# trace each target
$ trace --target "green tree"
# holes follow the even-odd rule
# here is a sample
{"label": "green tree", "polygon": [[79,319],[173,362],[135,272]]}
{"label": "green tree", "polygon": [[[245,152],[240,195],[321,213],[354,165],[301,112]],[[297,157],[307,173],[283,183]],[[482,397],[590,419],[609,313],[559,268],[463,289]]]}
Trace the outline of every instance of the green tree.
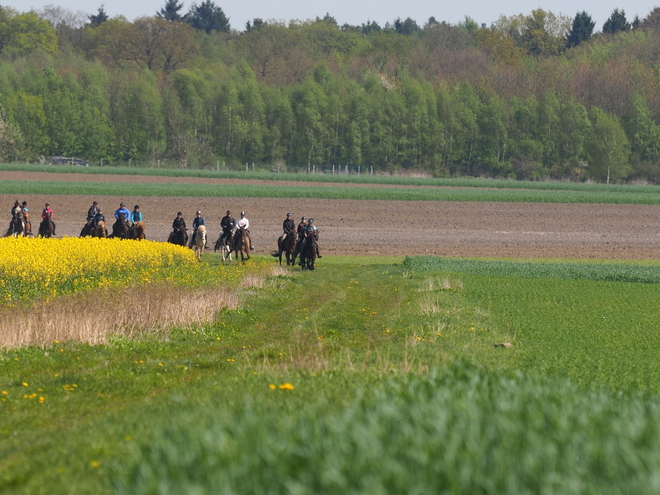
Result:
{"label": "green tree", "polygon": [[212,0],[205,0],[200,4],[193,4],[184,19],[187,22],[195,29],[202,30],[209,34],[214,31],[229,32],[230,28],[229,20],[222,9]]}
{"label": "green tree", "polygon": [[577,13],[573,20],[571,31],[567,39],[567,45],[569,48],[577,46],[582,43],[588,41],[592,36],[595,25],[595,23],[590,16],[584,11]]}
{"label": "green tree", "polygon": [[110,82],[110,110],[116,136],[116,149],[119,160],[134,160],[158,159],[165,150],[166,144],[165,126],[163,121],[162,100],[153,74],[147,71],[130,73],[126,72],[117,74]]}
{"label": "green tree", "polygon": [[105,5],[101,5],[98,10],[97,14],[88,16],[90,26],[94,28],[99,26],[109,20],[109,17],[105,11],[104,6]]}
{"label": "green tree", "polygon": [[168,21],[182,21],[184,17],[178,13],[183,9],[183,3],[181,3],[177,0],[166,0],[165,6],[157,12],[157,16],[162,18]]}
{"label": "green tree", "polygon": [[608,34],[615,34],[619,32],[624,32],[629,30],[631,26],[629,22],[626,19],[625,11],[623,10],[615,9],[607,20],[603,26],[603,33]]}
{"label": "green tree", "polygon": [[630,171],[628,161],[630,153],[630,145],[625,133],[616,117],[609,115],[597,107],[591,109],[591,118],[593,130],[592,137],[587,147],[588,159],[587,173],[593,179],[607,183],[620,181],[626,178]]}
{"label": "green tree", "polygon": [[20,55],[28,55],[40,50],[49,53],[56,53],[58,46],[58,42],[56,32],[46,19],[41,18],[34,12],[23,13],[17,14],[10,10],[0,7],[0,52],[5,52],[10,51],[15,54]]}

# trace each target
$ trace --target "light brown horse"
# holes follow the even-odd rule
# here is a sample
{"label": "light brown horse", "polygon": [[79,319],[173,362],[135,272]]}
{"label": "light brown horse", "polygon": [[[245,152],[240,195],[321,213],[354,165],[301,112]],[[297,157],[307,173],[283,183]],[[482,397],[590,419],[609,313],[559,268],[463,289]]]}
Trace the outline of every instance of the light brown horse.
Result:
{"label": "light brown horse", "polygon": [[198,227],[193,248],[199,262],[200,261],[206,245],[206,239],[207,235],[205,226],[202,225]]}
{"label": "light brown horse", "polygon": [[23,210],[22,210],[24,222],[24,227],[23,236],[25,236],[32,235],[31,225],[30,214],[29,210],[25,209]]}
{"label": "light brown horse", "polygon": [[93,237],[104,238],[108,238],[107,229],[104,221],[99,221],[96,227],[92,227],[90,234]]}
{"label": "light brown horse", "polygon": [[235,260],[238,260],[238,255],[240,254],[242,262],[250,258],[250,240],[244,228],[239,228],[235,234],[233,250],[236,254]]}

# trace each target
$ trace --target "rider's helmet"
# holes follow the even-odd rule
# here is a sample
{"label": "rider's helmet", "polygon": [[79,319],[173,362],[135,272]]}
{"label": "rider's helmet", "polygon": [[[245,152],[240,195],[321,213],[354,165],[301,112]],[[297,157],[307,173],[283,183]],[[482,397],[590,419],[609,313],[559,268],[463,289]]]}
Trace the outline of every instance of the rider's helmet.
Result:
{"label": "rider's helmet", "polygon": [[241,216],[245,216],[246,212],[245,214],[245,211],[241,211]]}
{"label": "rider's helmet", "polygon": [[287,215],[287,219],[288,217],[292,217],[292,213],[287,213],[286,217]]}
{"label": "rider's helmet", "polygon": [[121,202],[123,203],[120,203],[120,207],[123,207],[121,208],[125,207],[125,203]]}
{"label": "rider's helmet", "polygon": [[140,209],[139,205],[135,205],[134,209]]}
{"label": "rider's helmet", "polygon": [[49,207],[50,206],[48,202],[47,204],[46,202],[45,207]]}
{"label": "rider's helmet", "polygon": [[231,211],[229,210],[227,210],[226,213],[227,215],[231,215]]}
{"label": "rider's helmet", "polygon": [[93,201],[93,203],[91,203],[95,206],[99,204],[98,203],[97,201]]}
{"label": "rider's helmet", "polygon": [[178,213],[177,211],[177,216],[182,216],[182,212],[180,210]]}
{"label": "rider's helmet", "polygon": [[201,215],[203,213],[201,211],[197,211],[196,213],[197,215]]}
{"label": "rider's helmet", "polygon": [[308,221],[308,224],[312,224],[314,221],[313,217],[312,219],[311,217]]}
{"label": "rider's helmet", "polygon": [[301,221],[307,220],[306,219],[306,217],[304,216],[302,216]]}

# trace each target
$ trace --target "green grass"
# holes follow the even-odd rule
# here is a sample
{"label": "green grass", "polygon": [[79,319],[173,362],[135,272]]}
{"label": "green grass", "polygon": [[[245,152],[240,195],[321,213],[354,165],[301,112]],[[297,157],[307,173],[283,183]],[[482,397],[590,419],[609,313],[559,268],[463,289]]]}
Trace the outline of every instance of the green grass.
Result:
{"label": "green grass", "polygon": [[[241,309],[221,312],[214,324],[95,347],[71,343],[8,351],[0,356],[0,420],[0,493],[347,493],[657,493],[660,464],[658,394],[660,390],[657,316],[660,284],[554,277],[549,263],[530,278],[523,263],[517,262],[504,274],[489,272],[493,262],[428,265],[428,260],[357,259],[326,256],[313,274],[295,270],[243,288]],[[494,348],[493,343],[512,341],[513,349]],[[587,263],[604,269],[611,264]],[[279,388],[289,382],[294,390]]]}
{"label": "green grass", "polygon": [[340,199],[416,201],[466,201],[499,202],[565,203],[636,204],[653,205],[660,204],[660,196],[655,189],[603,190],[556,190],[460,188],[400,188],[344,187],[340,185],[328,187],[302,184],[306,187],[272,184],[274,185],[221,185],[165,183],[125,183],[91,182],[85,183],[60,181],[18,181],[8,180],[0,183],[0,194],[26,195],[31,194],[54,195],[82,195],[196,197],[227,197]]}

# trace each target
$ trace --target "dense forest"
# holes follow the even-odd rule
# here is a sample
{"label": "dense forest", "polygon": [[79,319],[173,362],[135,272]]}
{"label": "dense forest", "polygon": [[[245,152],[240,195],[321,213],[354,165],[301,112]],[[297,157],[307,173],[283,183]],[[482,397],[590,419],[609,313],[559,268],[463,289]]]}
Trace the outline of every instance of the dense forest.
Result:
{"label": "dense forest", "polygon": [[313,169],[367,170],[376,173],[418,173],[439,176],[476,176],[524,179],[590,180],[604,182],[660,182],[660,8],[653,9],[644,19],[627,20],[623,10],[615,10],[599,32],[586,11],[569,18],[539,9],[527,14],[501,18],[489,25],[478,25],[468,17],[456,26],[431,18],[422,25],[409,18],[385,24],[339,25],[332,16],[285,24],[258,18],[235,30],[221,9],[211,0],[192,5],[186,13],[178,0],[166,0],[160,12],[130,22],[123,17],[109,18],[102,7],[92,16],[52,6],[40,11],[20,12],[0,6],[0,161],[37,162],[61,155],[89,159],[95,164],[125,164],[208,168]]}

